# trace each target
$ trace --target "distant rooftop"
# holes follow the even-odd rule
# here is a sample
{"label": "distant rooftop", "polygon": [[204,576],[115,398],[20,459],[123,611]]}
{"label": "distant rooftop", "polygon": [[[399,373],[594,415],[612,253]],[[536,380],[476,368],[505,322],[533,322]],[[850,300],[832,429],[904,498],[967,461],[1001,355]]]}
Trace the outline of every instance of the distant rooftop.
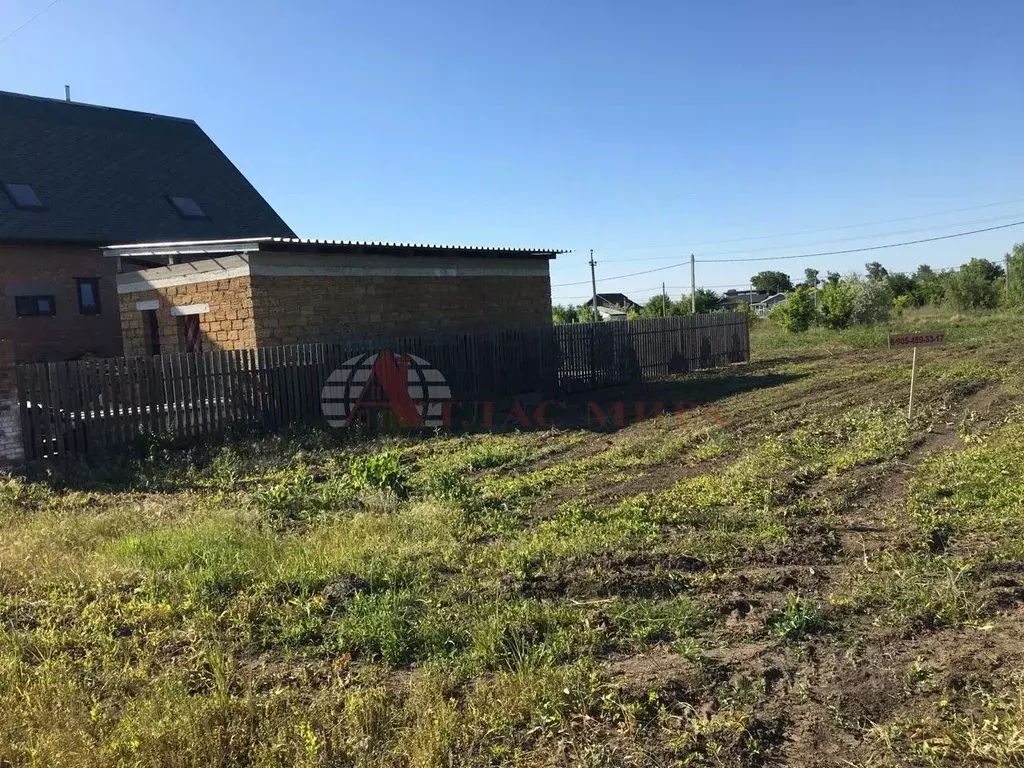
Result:
{"label": "distant rooftop", "polygon": [[98,245],[149,240],[191,240],[239,237],[255,233],[291,237],[295,234],[209,137],[193,120],[0,91],[0,242],[72,242]]}

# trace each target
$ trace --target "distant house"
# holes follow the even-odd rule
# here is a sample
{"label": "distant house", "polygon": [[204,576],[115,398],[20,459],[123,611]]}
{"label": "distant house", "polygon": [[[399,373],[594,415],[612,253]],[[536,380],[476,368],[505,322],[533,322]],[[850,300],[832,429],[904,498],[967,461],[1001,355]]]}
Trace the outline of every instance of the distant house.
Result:
{"label": "distant house", "polygon": [[787,299],[786,295],[782,293],[777,293],[767,297],[763,300],[753,305],[753,309],[758,317],[765,318],[775,306],[785,303]]}
{"label": "distant house", "polygon": [[639,311],[643,306],[635,302],[622,293],[597,293],[597,302],[598,308],[605,307],[611,309],[618,309],[628,313],[630,310]]}
{"label": "distant house", "polygon": [[753,306],[762,302],[770,296],[767,292],[738,291],[734,289],[729,289],[722,297],[719,301],[718,306],[721,310],[732,311],[739,309],[741,305]]}
{"label": "distant house", "polygon": [[598,318],[602,321],[626,321],[628,318],[628,311],[615,307],[603,306],[599,302],[597,309]]}
{"label": "distant house", "polygon": [[293,237],[294,233],[200,127],[192,120],[0,92],[0,336],[14,340],[17,361],[59,361],[88,355],[113,356],[123,354],[115,259],[103,259],[102,246],[143,241],[180,241],[262,236]]}

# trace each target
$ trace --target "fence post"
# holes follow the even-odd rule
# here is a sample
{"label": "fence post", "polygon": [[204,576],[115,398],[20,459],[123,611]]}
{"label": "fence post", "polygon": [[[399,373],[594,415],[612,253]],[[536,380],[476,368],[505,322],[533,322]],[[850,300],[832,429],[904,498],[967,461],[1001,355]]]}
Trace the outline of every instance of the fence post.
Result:
{"label": "fence post", "polygon": [[13,340],[0,340],[0,466],[15,466],[24,463],[25,453],[22,431],[22,418],[20,409]]}

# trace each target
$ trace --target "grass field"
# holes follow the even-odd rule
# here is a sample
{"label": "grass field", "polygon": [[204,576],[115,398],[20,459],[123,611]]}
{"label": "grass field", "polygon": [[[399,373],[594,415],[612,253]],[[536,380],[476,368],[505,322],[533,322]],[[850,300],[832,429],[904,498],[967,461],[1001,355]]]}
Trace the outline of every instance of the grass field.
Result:
{"label": "grass field", "polygon": [[784,336],[763,326],[754,332],[755,361],[746,366],[662,382],[631,392],[592,394],[593,399],[651,398],[698,403],[684,418],[658,418],[618,430],[557,429],[541,432],[379,439],[314,435],[184,452],[154,443],[146,456],[36,479],[0,479],[0,766],[609,766],[652,765],[937,766],[1024,765],[1024,317],[995,315],[926,321],[950,329],[950,345],[920,351],[916,414],[908,422],[909,352],[887,351],[883,329]]}

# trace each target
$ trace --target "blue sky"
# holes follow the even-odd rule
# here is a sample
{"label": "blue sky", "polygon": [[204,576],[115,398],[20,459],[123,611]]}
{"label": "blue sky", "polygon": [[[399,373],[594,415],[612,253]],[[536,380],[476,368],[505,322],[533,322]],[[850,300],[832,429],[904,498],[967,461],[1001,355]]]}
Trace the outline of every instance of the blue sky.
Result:
{"label": "blue sky", "polygon": [[[371,2],[192,0],[148,4],[132,0],[61,0],[0,46],[0,89],[59,97],[70,82],[75,100],[195,118],[301,236],[348,239],[539,246],[574,249],[552,266],[554,299],[579,301],[590,288],[563,284],[589,280],[588,251],[595,248],[599,279],[671,265],[696,252],[698,259],[787,255],[893,242],[1024,220],[1024,48],[1019,43],[1024,3],[1007,1],[714,2],[575,0],[502,3],[412,0]],[[1024,227],[883,252],[776,262],[698,265],[699,285],[741,285],[759,269],[847,271],[875,258],[892,269],[954,265],[974,256],[998,258],[1024,235]],[[674,296],[688,287],[689,269],[679,267],[644,276],[602,281],[598,288],[646,298],[666,283]],[[49,0],[0,0],[0,38],[45,6]]]}

